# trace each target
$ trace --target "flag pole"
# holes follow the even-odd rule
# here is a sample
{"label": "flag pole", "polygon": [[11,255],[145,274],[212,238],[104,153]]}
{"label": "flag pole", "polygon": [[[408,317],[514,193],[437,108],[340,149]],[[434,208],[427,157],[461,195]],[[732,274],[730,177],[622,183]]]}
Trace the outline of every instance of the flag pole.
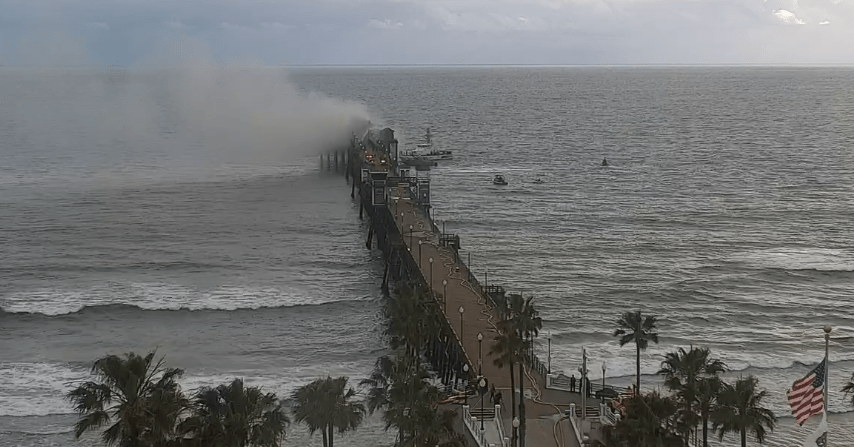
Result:
{"label": "flag pole", "polygon": [[824,409],[826,415],[828,412],[828,393],[829,371],[829,346],[830,332],[832,331],[832,327],[829,325],[825,325],[823,329],[825,333],[825,362],[826,368],[825,372],[824,389]]}

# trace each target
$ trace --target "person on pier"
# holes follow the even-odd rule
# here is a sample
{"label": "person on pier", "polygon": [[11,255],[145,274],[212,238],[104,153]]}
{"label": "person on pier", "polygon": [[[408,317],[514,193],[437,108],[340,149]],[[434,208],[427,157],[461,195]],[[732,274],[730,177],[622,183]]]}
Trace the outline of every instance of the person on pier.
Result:
{"label": "person on pier", "polygon": [[570,380],[570,390],[571,392],[575,392],[576,386],[576,379],[574,375],[575,374],[572,374]]}

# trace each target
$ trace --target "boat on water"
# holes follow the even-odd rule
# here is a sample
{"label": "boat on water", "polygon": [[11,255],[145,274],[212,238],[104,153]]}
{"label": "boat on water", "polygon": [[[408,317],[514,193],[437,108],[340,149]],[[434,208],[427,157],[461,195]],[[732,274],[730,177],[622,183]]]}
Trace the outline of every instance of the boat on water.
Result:
{"label": "boat on water", "polygon": [[508,184],[506,180],[504,179],[503,175],[497,174],[496,174],[493,180],[493,184],[496,185],[506,185]]}
{"label": "boat on water", "polygon": [[409,156],[407,157],[401,156],[400,160],[400,164],[405,166],[420,167],[433,167],[438,165],[438,162],[434,160],[419,156]]}
{"label": "boat on water", "polygon": [[416,144],[415,149],[405,150],[401,152],[400,157],[402,161],[407,161],[407,159],[423,158],[423,159],[431,161],[440,161],[453,159],[453,154],[451,150],[440,150],[434,149],[431,136],[430,128],[427,128],[426,138],[426,142]]}

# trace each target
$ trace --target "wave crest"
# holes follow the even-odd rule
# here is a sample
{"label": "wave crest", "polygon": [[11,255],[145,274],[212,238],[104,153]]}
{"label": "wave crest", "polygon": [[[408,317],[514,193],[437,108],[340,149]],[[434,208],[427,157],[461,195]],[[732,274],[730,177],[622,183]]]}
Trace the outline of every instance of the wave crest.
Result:
{"label": "wave crest", "polygon": [[339,302],[368,300],[370,296],[349,296],[343,293],[337,296],[312,291],[288,290],[273,288],[227,286],[207,291],[200,291],[175,285],[159,284],[133,284],[120,287],[113,285],[74,291],[38,290],[13,294],[0,303],[0,316],[7,314],[38,314],[54,316],[92,312],[129,310],[162,311],[193,311],[214,310],[227,311],[324,305]]}

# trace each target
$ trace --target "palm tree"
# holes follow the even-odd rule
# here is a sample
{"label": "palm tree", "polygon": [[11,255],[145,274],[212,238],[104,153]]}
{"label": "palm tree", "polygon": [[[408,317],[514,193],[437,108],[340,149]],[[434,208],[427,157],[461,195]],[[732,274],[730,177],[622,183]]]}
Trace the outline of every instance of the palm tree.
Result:
{"label": "palm tree", "polygon": [[428,299],[424,293],[410,288],[404,285],[400,285],[392,296],[387,299],[383,310],[388,324],[383,334],[389,337],[392,349],[397,349],[402,347],[415,357],[416,363],[420,363],[420,353],[429,342],[439,335],[440,328],[437,319],[432,316],[438,310],[434,307],[436,302]]}
{"label": "palm tree", "polygon": [[[524,340],[520,336],[513,326],[513,319],[506,319],[497,323],[498,331],[498,335],[494,338],[495,343],[489,353],[489,355],[497,354],[493,362],[498,368],[502,368],[506,365],[509,366],[511,390],[511,420],[516,418],[516,401],[514,368],[514,364],[523,362],[525,346]],[[511,433],[511,445],[517,445],[516,440],[517,432],[515,427]],[[520,370],[520,382],[522,378]]]}
{"label": "palm tree", "polygon": [[614,336],[620,336],[619,343],[621,347],[631,342],[636,343],[636,362],[637,366],[636,381],[636,391],[639,392],[640,388],[640,352],[647,349],[649,342],[651,341],[657,344],[659,340],[658,335],[655,331],[657,319],[655,316],[643,316],[640,310],[633,312],[625,312],[617,321],[619,328],[614,332]]}
{"label": "palm tree", "polygon": [[[686,438],[686,444],[691,431],[701,419],[703,423],[704,446],[707,446],[707,431],[708,413],[704,419],[700,413],[700,387],[704,380],[716,377],[727,369],[724,363],[719,360],[710,358],[710,350],[706,348],[696,348],[692,346],[688,352],[681,348],[675,352],[667,353],[658,373],[665,376],[665,385],[677,394],[682,412],[682,418],[688,430],[685,434]],[[705,404],[710,405],[715,395],[707,395]]]}
{"label": "palm tree", "polygon": [[191,446],[206,447],[245,447],[249,446],[268,447],[278,447],[281,443],[289,420],[284,411],[283,406],[274,393],[264,393],[259,387],[245,387],[242,380],[237,378],[227,385],[220,385],[215,388],[203,387],[196,392],[194,403],[194,414],[182,422],[180,426],[183,435],[192,437],[185,442]]}
{"label": "palm tree", "polygon": [[366,410],[362,403],[349,401],[357,394],[353,388],[347,388],[348,377],[341,377],[334,379],[328,377],[324,379],[319,379],[294,391],[293,395],[294,403],[293,411],[296,422],[305,422],[312,434],[318,429],[322,431],[324,447],[334,447],[334,433],[336,429],[340,433],[356,429],[362,422]]}
{"label": "palm tree", "polygon": [[454,422],[458,416],[454,410],[440,410],[433,406],[419,406],[414,409],[410,416],[415,421],[419,421],[413,427],[413,432],[410,437],[402,439],[400,445],[402,447],[436,446],[443,447],[458,447],[465,446],[464,436],[455,432],[454,427]]}
{"label": "palm tree", "polygon": [[614,426],[603,426],[603,434],[607,445],[615,447],[683,447],[687,444],[679,432],[683,429],[678,422],[678,405],[672,397],[663,397],[656,392],[644,395],[636,394],[630,398],[622,400],[625,406],[625,418],[621,418]]}
{"label": "palm tree", "polygon": [[361,385],[368,387],[368,410],[372,413],[378,409],[384,409],[385,430],[395,426],[399,432],[399,444],[403,446],[440,445],[448,447],[459,443],[459,436],[453,431],[453,423],[456,413],[448,410],[439,410],[437,403],[441,400],[442,396],[438,389],[429,383],[430,375],[411,358],[404,355],[393,360],[387,357],[381,357],[376,363],[375,368],[370,377],[362,381]]}
{"label": "palm tree", "polygon": [[526,418],[524,392],[524,374],[523,367],[531,362],[530,356],[534,338],[538,335],[539,331],[542,327],[542,319],[538,316],[538,312],[532,304],[533,296],[525,299],[520,295],[509,295],[509,320],[513,330],[517,333],[522,341],[522,346],[519,367],[520,388],[519,395],[520,409],[519,413],[520,417],[520,425],[519,429],[520,443],[521,447],[525,447],[526,433]]}
{"label": "palm tree", "polygon": [[387,356],[382,356],[377,359],[374,369],[369,377],[360,381],[360,386],[368,388],[367,408],[371,415],[377,410],[385,407],[389,404],[388,391],[396,374],[402,374],[402,371],[408,369],[409,365],[402,361],[401,357],[394,359]]}
{"label": "palm tree", "polygon": [[88,430],[95,430],[105,425],[112,424],[101,435],[103,442],[107,445],[117,444],[122,447],[137,447],[162,445],[174,439],[178,420],[189,405],[176,381],[183,374],[183,370],[175,368],[165,368],[163,359],[154,361],[155,351],[143,357],[129,352],[124,358],[112,355],[96,360],[91,371],[97,378],[93,381],[87,381],[68,393],[65,398],[70,401],[81,418],[75,425],[75,435],[77,439]]}
{"label": "palm tree", "polygon": [[713,430],[718,431],[720,441],[726,433],[740,433],[741,447],[746,447],[746,437],[748,432],[752,433],[760,444],[765,440],[766,428],[772,432],[776,424],[776,418],[772,411],[761,406],[762,400],[766,395],[766,391],[757,391],[756,387],[759,380],[750,374],[747,378],[739,378],[734,385],[724,384],[718,396],[718,403],[712,412]]}
{"label": "palm tree", "polygon": [[725,383],[718,377],[707,377],[699,379],[698,386],[698,392],[697,396],[698,402],[698,408],[703,426],[703,446],[708,447],[708,423],[711,417],[712,411],[717,403],[718,396]]}

